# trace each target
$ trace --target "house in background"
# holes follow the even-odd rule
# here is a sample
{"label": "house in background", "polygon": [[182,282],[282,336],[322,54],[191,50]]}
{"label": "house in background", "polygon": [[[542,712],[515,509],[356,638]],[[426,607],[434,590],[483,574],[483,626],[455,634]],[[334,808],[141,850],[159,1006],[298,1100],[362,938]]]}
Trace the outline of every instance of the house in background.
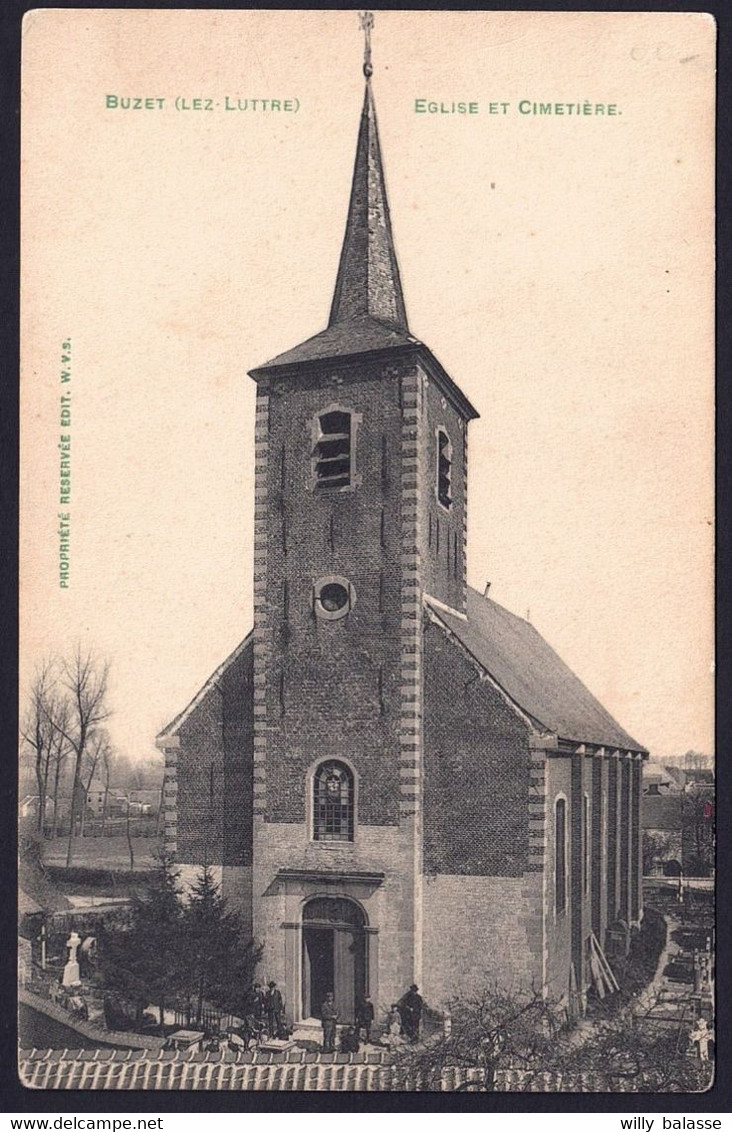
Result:
{"label": "house in background", "polygon": [[713,771],[707,768],[685,767],[653,761],[645,764],[643,778],[643,870],[645,876],[676,876],[707,877],[713,872],[715,836],[715,788]]}
{"label": "house in background", "polygon": [[101,817],[104,811],[105,803],[105,797],[108,797],[108,789],[105,784],[100,778],[95,777],[89,782],[86,793],[86,805],[88,814],[95,818]]}
{"label": "house in background", "polygon": [[649,760],[643,768],[643,802],[642,809],[643,831],[643,876],[665,875],[678,876],[682,870],[682,791],[675,775],[659,762]]}
{"label": "house in background", "polygon": [[161,797],[161,791],[158,787],[157,789],[139,789],[131,790],[129,796],[130,812],[139,814],[142,816],[151,816],[158,813]]}

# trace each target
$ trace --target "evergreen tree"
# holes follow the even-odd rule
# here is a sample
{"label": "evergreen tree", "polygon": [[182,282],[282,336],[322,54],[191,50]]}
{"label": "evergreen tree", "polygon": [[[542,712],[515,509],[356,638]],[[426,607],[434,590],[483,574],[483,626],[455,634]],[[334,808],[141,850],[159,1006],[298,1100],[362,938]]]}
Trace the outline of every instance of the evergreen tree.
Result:
{"label": "evergreen tree", "polygon": [[182,925],[185,943],[188,986],[197,1003],[197,1017],[201,1017],[204,1001],[222,1010],[242,1016],[261,950],[247,937],[241,918],[228,910],[226,901],[210,867],[204,865],[191,889],[189,901],[184,912]]}
{"label": "evergreen tree", "polygon": [[104,985],[135,1005],[138,1021],[146,1005],[152,1004],[159,1008],[161,1031],[163,1027],[165,1006],[176,996],[187,982],[187,970],[190,965],[185,953],[185,942],[183,936],[183,908],[177,883],[177,875],[168,856],[162,855],[144,894],[137,893],[133,896],[129,926],[105,932],[101,942],[100,957]]}

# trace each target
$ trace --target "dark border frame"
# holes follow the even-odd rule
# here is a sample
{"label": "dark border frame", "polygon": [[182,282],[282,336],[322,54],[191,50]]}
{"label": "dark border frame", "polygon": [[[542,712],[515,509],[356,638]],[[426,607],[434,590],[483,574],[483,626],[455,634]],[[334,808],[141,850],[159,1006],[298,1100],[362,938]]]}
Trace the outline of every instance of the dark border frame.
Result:
{"label": "dark border frame", "polygon": [[[732,1112],[730,1037],[731,963],[718,964],[717,1030],[723,1040],[714,1087],[704,1094],[490,1094],[189,1092],[42,1091],[24,1089],[17,1078],[16,975],[14,947],[0,949],[0,992],[4,1009],[0,1029],[0,1099],[3,1111],[59,1114],[144,1111],[151,1114],[185,1112],[314,1112],[374,1111],[383,1112],[598,1112],[699,1114]],[[3,539],[0,560],[0,697],[0,736],[4,742],[6,769],[0,794],[11,876],[16,858],[17,725],[18,425],[20,35],[23,13],[34,7],[61,8],[236,9],[254,7],[213,0],[171,3],[77,0],[5,0],[0,9],[0,119],[4,156],[0,170],[0,254],[4,375],[0,413],[0,505]],[[720,814],[730,813],[730,774],[724,757],[732,712],[730,689],[729,599],[724,583],[732,570],[732,536],[727,511],[732,465],[732,409],[728,387],[721,376],[730,370],[730,337],[722,316],[730,309],[730,153],[732,137],[729,90],[730,9],[720,0],[669,2],[665,0],[596,0],[592,3],[513,0],[512,11],[707,12],[715,16],[718,31],[717,130],[717,399],[717,606],[717,809]],[[730,937],[730,889],[717,892],[718,952],[725,956]],[[718,822],[717,875],[724,877],[729,860],[729,826]],[[16,892],[11,890],[3,902],[6,941],[16,938]],[[361,6],[323,3],[275,5],[286,8],[356,10]],[[509,5],[459,5],[459,10],[502,11]],[[435,10],[433,5],[409,5],[402,10]]]}

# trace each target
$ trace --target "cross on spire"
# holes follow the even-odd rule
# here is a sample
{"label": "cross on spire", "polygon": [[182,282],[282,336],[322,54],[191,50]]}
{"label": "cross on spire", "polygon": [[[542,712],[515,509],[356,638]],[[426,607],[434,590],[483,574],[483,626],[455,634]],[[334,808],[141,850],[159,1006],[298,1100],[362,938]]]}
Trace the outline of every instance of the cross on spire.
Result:
{"label": "cross on spire", "polygon": [[364,31],[364,55],[363,72],[368,82],[371,77],[373,70],[371,59],[371,31],[374,25],[374,14],[369,11],[365,11],[359,15],[360,28]]}

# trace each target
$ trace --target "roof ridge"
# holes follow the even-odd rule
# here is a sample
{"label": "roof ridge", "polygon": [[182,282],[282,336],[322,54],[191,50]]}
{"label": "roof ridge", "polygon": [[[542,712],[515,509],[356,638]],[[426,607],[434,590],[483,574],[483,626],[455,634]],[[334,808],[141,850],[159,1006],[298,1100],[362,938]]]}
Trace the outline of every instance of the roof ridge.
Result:
{"label": "roof ridge", "polygon": [[217,679],[221,677],[244,650],[248,643],[253,637],[253,629],[251,629],[244,638],[207,679],[184,708],[159,733],[156,737],[156,743],[163,739],[175,734],[174,728],[177,729],[194,709],[215,685]]}
{"label": "roof ridge", "polygon": [[473,588],[468,586],[467,622],[441,610],[439,614],[463,646],[489,674],[492,680],[523,712],[562,739],[642,753],[647,753],[646,748],[625,731],[597,697],[567,664],[533,624]]}

